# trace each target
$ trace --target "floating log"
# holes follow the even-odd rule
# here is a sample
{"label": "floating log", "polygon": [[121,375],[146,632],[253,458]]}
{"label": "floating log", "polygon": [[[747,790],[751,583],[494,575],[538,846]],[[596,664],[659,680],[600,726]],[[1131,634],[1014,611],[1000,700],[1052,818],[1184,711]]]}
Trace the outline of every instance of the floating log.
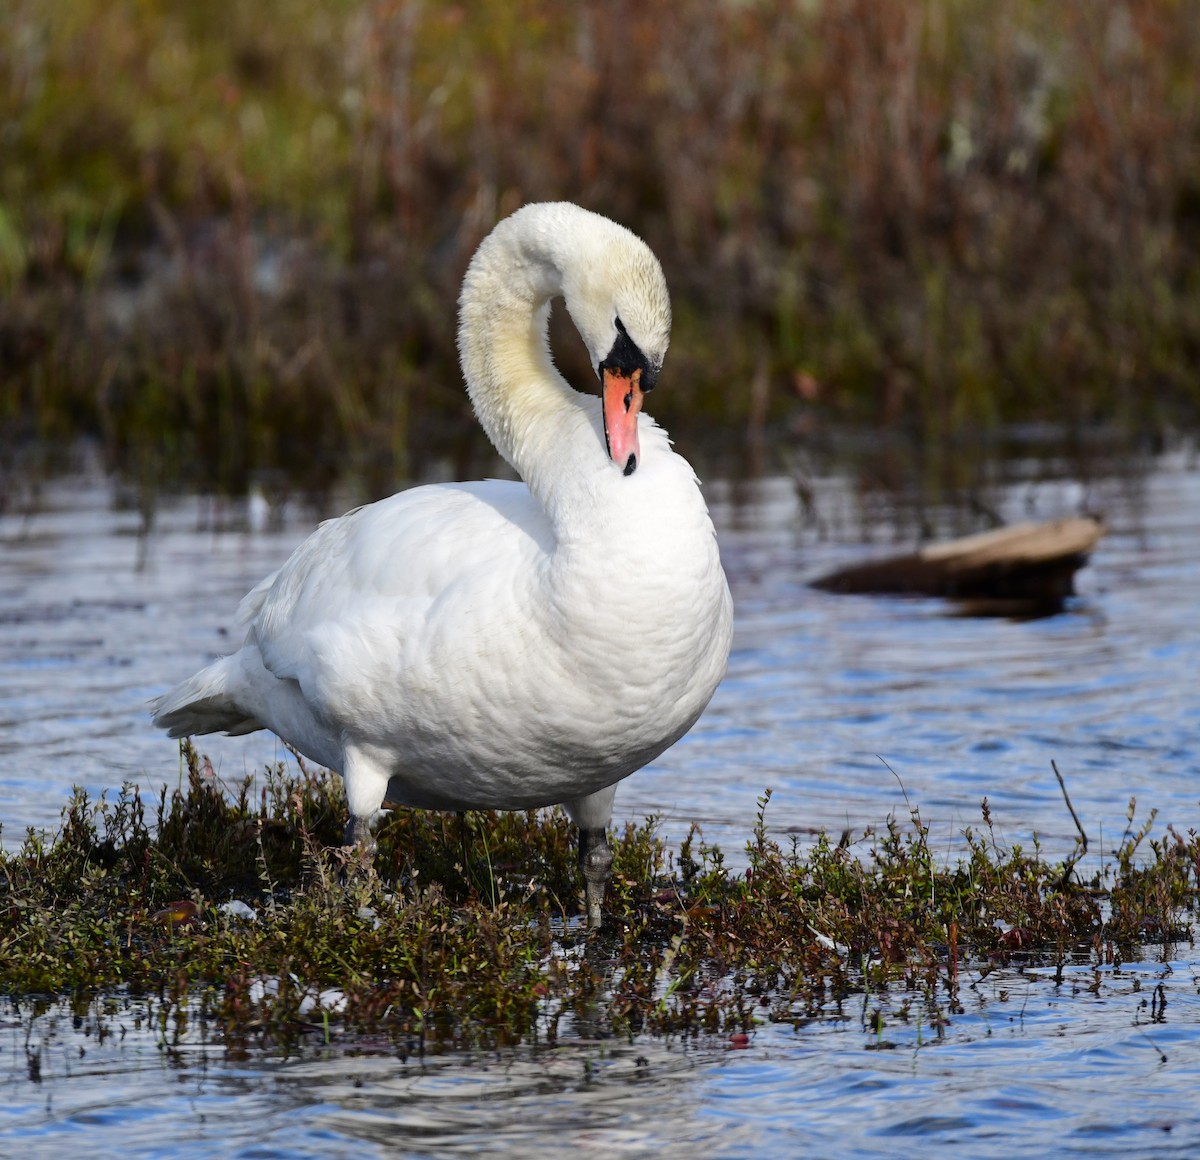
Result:
{"label": "floating log", "polygon": [[1047,605],[1060,607],[1065,598],[1074,594],[1074,575],[1086,562],[1105,530],[1103,522],[1095,518],[1081,517],[1038,523],[1028,522],[929,546],[917,552],[863,563],[829,573],[813,582],[813,587],[837,593],[934,595],[969,601],[1002,602],[994,607],[980,607],[979,611],[1010,611],[1009,606]]}

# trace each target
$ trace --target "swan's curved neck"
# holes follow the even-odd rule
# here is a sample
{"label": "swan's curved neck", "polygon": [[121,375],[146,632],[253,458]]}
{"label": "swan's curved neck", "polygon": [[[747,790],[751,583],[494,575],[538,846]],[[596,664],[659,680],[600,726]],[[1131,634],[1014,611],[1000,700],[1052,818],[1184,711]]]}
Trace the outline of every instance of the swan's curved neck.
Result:
{"label": "swan's curved neck", "polygon": [[548,345],[549,302],[563,290],[563,257],[551,231],[522,229],[522,214],[501,224],[478,249],[465,278],[460,298],[459,349],[468,391],[478,418],[494,447],[534,487],[538,463],[555,431],[554,417],[575,411],[577,395],[553,366]]}

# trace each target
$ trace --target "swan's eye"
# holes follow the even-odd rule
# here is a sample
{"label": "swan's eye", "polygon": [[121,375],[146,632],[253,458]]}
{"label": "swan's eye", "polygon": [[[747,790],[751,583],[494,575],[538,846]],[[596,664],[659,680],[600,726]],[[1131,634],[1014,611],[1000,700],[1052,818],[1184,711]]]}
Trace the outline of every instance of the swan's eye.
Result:
{"label": "swan's eye", "polygon": [[[657,372],[650,364],[646,356],[630,336],[620,318],[618,317],[613,320],[617,335],[607,356],[599,365],[598,370],[601,378],[606,370],[612,370],[624,378],[631,378],[645,393],[653,388]],[[626,410],[630,405],[630,399],[626,398]]]}

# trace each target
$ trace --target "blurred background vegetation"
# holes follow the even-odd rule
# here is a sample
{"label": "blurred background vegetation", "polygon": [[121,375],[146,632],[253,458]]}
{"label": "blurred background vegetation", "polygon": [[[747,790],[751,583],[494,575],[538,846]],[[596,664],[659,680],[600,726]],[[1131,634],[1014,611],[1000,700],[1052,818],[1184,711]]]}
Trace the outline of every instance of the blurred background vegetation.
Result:
{"label": "blurred background vegetation", "polygon": [[[928,445],[982,438],[1021,422],[1077,433],[1103,428],[1141,439],[1193,423],[1200,409],[1200,6],[1192,0],[695,0],[653,5],[626,0],[222,0],[7,0],[0,28],[0,443],[8,457],[92,436],[121,473],[233,492],[276,470],[316,487],[352,470],[377,495],[401,480],[468,471],[481,454],[455,359],[457,284],[474,247],[497,219],[529,200],[570,198],[635,228],[663,259],[677,311],[672,352],[654,410],[683,443],[719,431],[760,445],[830,424],[889,425]],[[581,354],[561,334],[555,346],[570,378],[589,383]]]}

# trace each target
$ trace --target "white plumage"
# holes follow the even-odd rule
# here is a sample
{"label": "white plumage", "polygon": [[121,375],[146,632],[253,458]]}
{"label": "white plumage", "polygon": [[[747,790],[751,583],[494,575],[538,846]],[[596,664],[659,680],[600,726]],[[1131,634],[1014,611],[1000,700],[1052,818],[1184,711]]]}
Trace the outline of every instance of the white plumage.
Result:
{"label": "white plumage", "polygon": [[[367,820],[385,803],[444,809],[531,807],[563,803],[580,829],[590,922],[596,924],[609,858],[606,840],[615,784],[651,760],[686,732],[705,708],[724,671],[731,637],[731,602],[709,517],[691,467],[671,450],[666,434],[638,409],[666,354],[671,310],[660,266],[644,243],[622,227],[570,204],[529,205],[495,227],[471,262],[461,295],[459,344],[469,392],[482,426],[524,483],[493,481],[416,487],[322,524],[279,570],[250,592],[237,611],[247,630],[241,650],[210,665],[156,702],[154,721],[174,735],[271,729],[308,757],[343,774],[351,817],[348,837],[369,842]],[[605,386],[604,401],[572,390],[551,364],[546,335],[549,301],[561,293]]]}

